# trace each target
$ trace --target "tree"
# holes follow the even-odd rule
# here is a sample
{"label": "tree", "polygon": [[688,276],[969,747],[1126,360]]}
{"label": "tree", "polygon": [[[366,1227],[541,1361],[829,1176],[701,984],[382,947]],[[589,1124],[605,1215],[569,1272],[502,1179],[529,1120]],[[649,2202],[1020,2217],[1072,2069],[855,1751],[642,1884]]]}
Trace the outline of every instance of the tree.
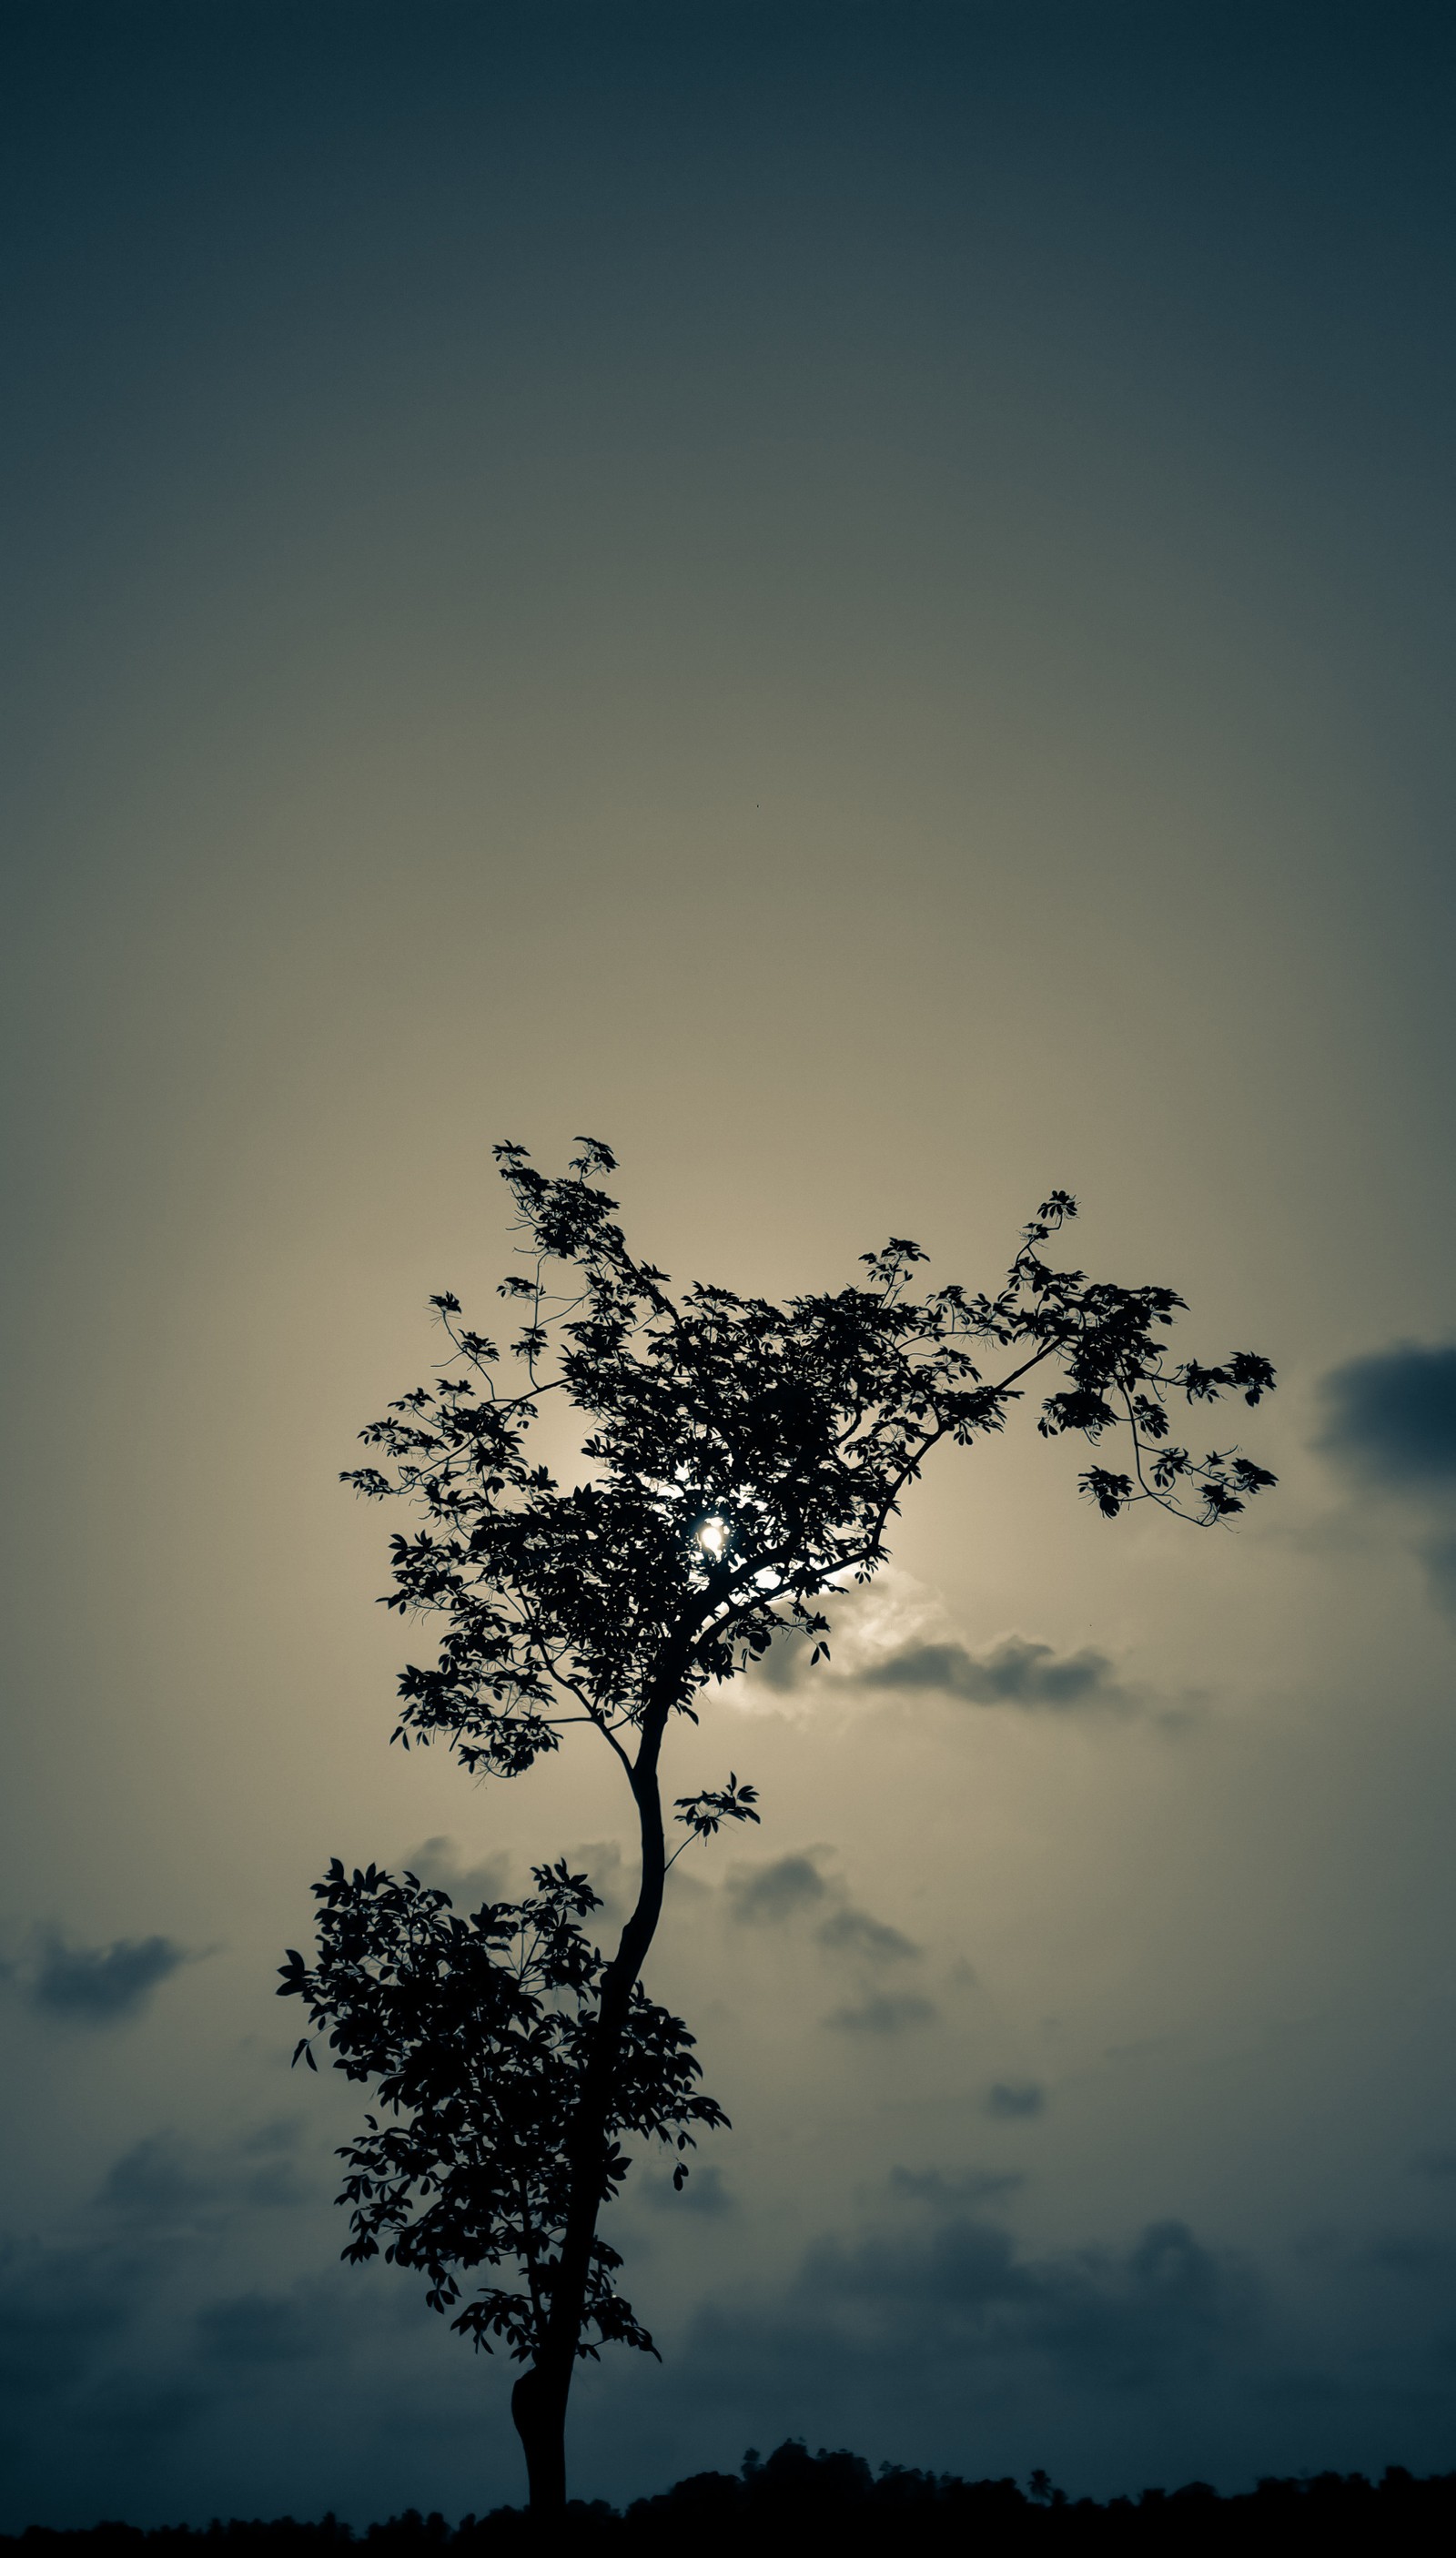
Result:
{"label": "tree", "polygon": [[[1196,1457],[1170,1437],[1169,1398],[1200,1405],[1231,1391],[1257,1405],[1274,1372],[1258,1353],[1169,1365],[1162,1338],[1184,1303],[1171,1288],[1098,1282],[1042,1256],[1077,1207],[1056,1191],[1031,1222],[997,1293],[916,1289],[921,1247],[898,1237],[863,1257],[856,1285],[779,1305],[700,1283],[673,1297],[663,1272],[632,1255],[598,1177],[616,1170],[607,1146],[582,1139],[565,1178],[544,1177],[517,1144],[495,1149],[517,1211],[524,1264],[500,1289],[521,1317],[505,1378],[497,1345],[468,1327],[453,1293],[431,1300],[451,1345],[443,1369],[361,1435],[386,1458],[344,1477],[364,1495],[412,1504],[421,1524],[392,1538],[391,1610],[444,1621],[436,1660],[401,1672],[397,1741],[444,1741],[468,1772],[516,1776],[578,1725],[600,1736],[634,1798],[642,1850],[638,1900],[609,1958],[583,1932],[595,1896],[562,1866],[535,1869],[533,1900],[485,1907],[467,1921],[415,1878],[333,1868],[322,1884],[318,1962],[290,1953],[280,1995],[301,1995],[349,2074],[377,2081],[378,2116],[344,2155],[356,2260],[377,2251],[428,2271],[434,2308],[456,2307],[459,2269],[512,2264],[515,2286],[487,2288],[453,2319],[480,2345],[498,2335],[526,2366],[511,2395],[535,2509],[559,2509],[565,2498],[564,2426],[574,2360],[610,2339],[655,2348],[612,2281],[621,2259],[597,2236],[600,2208],[628,2171],[623,2136],[664,2140],[679,2151],[726,2118],[696,2084],[687,2028],[648,2001],[640,1980],[660,1917],[668,1858],[660,1764],[668,1732],[713,1685],[743,1674],[786,1630],[810,1640],[812,1664],[828,1656],[827,1595],[876,1572],[903,1495],[943,1441],[961,1447],[998,1432],[1037,1381],[1040,1434],[1120,1444],[1127,1472],[1091,1462],[1080,1487],[1109,1520],[1143,1499],[1206,1524],[1229,1519],[1274,1478],[1232,1447]],[[540,1460],[534,1432],[551,1397],[586,1416],[582,1480],[561,1483]],[[734,1776],[672,1807],[692,1839],[757,1816],[755,1790]]]}

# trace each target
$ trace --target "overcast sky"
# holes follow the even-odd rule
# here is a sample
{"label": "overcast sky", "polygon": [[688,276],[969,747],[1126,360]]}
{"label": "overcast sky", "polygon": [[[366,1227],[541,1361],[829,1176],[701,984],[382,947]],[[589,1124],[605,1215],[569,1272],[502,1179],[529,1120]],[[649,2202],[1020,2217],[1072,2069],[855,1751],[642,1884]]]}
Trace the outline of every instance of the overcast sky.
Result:
{"label": "overcast sky", "polygon": [[765,1825],[682,1859],[649,1980],[697,2030],[707,2085],[733,2118],[681,2199],[640,2168],[616,2216],[632,2297],[664,2348],[589,2371],[572,2417],[573,2486],[618,2498],[792,2435],[980,2477],[1045,2467],[1072,2491],[1456,2459],[1456,1991],[1452,1991],[1456,1420],[1452,1121],[1453,19],[1422,5],[446,5],[35,0],[5,9],[5,559],[7,1754],[0,1921],[6,2067],[0,2524],[486,2506],[522,2492],[504,2370],[447,2334],[409,2275],[341,2268],[331,2153],[360,2110],[343,2081],[289,2076],[297,2020],[271,1993],[326,1860],[413,1862],[469,1900],[581,1850],[612,1907],[631,1886],[630,1822],[609,1754],[581,1750],[507,1789],[387,1747],[402,1632],[380,1609],[387,1525],[337,1484],[382,1401],[430,1372],[429,1292],[453,1287],[485,1329],[510,1242],[490,1143],[514,1136],[553,1169],[581,1129],[611,1141],[631,1239],[666,1270],[775,1294],[840,1285],[887,1231],[920,1238],[938,1279],[991,1282],[1050,1186],[1080,1195],[1079,1261],[1185,1295],[1188,1349],[1265,1350],[1282,1384],[1242,1441],[1282,1482],[1233,1533],[1094,1516],[1031,1430],[935,1465],[871,1598],[845,1610],[828,1672],[773,1662],[676,1744],[669,1779],[756,1782]]}

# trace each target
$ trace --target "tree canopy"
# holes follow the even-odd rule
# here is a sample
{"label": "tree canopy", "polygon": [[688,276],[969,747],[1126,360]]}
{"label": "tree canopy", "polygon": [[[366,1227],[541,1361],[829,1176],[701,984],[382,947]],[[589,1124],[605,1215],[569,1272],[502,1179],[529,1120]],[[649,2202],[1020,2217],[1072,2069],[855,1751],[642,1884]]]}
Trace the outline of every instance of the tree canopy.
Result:
{"label": "tree canopy", "polygon": [[[446,1617],[437,1660],[403,1671],[398,1738],[446,1736],[466,1768],[515,1776],[580,1720],[620,1742],[660,1704],[686,1713],[703,1687],[742,1671],[790,1625],[821,1640],[829,1629],[816,1604],[836,1583],[875,1571],[904,1494],[938,1445],[998,1433],[1041,1374],[1057,1380],[1039,1400],[1040,1434],[1123,1440],[1127,1470],[1091,1463],[1081,1487],[1108,1519],[1144,1499],[1211,1521],[1230,1518],[1274,1478],[1234,1448],[1194,1455],[1170,1436],[1169,1397],[1205,1404],[1232,1389],[1253,1406],[1274,1383],[1270,1362],[1255,1352],[1169,1364],[1163,1338],[1185,1301],[1168,1286],[1124,1287],[1050,1265],[1041,1249],[1077,1211],[1064,1191],[1043,1203],[995,1295],[913,1287],[926,1252],[902,1237],[862,1256],[859,1284],[781,1305],[698,1282],[674,1300],[662,1271],[634,1257],[594,1175],[616,1169],[606,1146],[585,1140],[566,1180],[543,1177],[515,1144],[497,1148],[531,1265],[500,1286],[522,1319],[508,1347],[515,1377],[503,1391],[498,1345],[465,1325],[454,1293],[433,1298],[458,1370],[402,1397],[362,1436],[393,1463],[355,1469],[344,1479],[371,1497],[405,1496],[426,1523],[392,1539],[394,1610]],[[561,1396],[588,1417],[585,1479],[565,1486],[532,1453],[529,1437],[547,1396]],[[576,1284],[551,1288],[559,1264]]]}

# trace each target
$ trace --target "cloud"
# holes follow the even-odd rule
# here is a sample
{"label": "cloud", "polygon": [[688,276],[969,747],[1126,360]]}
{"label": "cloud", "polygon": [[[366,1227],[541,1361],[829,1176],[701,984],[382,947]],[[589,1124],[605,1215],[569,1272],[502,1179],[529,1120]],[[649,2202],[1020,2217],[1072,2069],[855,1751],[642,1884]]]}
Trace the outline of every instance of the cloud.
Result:
{"label": "cloud", "polygon": [[833,2323],[847,2311],[864,2333],[901,2344],[912,2334],[963,2360],[1006,2349],[1039,2355],[1102,2386],[1123,2387],[1155,2380],[1171,2360],[1199,2364],[1220,2342],[1247,2325],[1255,2303],[1252,2280],[1232,2258],[1205,2248],[1181,2220],[1154,2222],[1127,2250],[1090,2249],[1027,2261],[1001,2227],[966,2217],[939,2229],[929,2240],[870,2235],[851,2246],[829,2239],[808,2250],[795,2288],[800,2303],[815,2303]]}
{"label": "cloud", "polygon": [[788,1627],[775,1636],[768,1649],[754,1664],[754,1676],[758,1684],[782,1693],[792,1691],[800,1685],[807,1675],[811,1649],[808,1639],[798,1628]]}
{"label": "cloud", "polygon": [[[456,1911],[469,1916],[483,1906],[511,1901],[533,1889],[523,1873],[516,1882],[509,1852],[501,1849],[470,1864],[450,1834],[437,1834],[424,1840],[401,1860],[402,1869],[413,1873],[425,1884],[446,1893]],[[590,1921],[596,1933],[623,1923],[635,1899],[636,1867],[627,1860],[618,1840],[596,1840],[570,1845],[564,1858],[572,1872],[585,1872],[601,1906]]]}
{"label": "cloud", "polygon": [[1425,1512],[1426,1529],[1415,1541],[1435,1605],[1456,1618],[1456,1343],[1429,1347],[1402,1343],[1389,1350],[1360,1357],[1328,1373],[1319,1386],[1324,1422],[1314,1444],[1363,1489],[1397,1498]]}
{"label": "cloud", "polygon": [[939,2013],[933,2002],[915,1993],[870,1995],[858,2005],[839,2007],[823,2019],[825,2025],[838,2031],[887,2037],[897,2035],[912,2027],[933,2021]]}
{"label": "cloud", "polygon": [[148,2223],[160,2226],[194,2220],[200,2211],[246,2206],[288,2207],[309,2199],[312,2190],[299,2176],[292,2154],[300,2144],[301,2126],[296,2117],[273,2119],[224,2148],[208,2152],[172,2131],[150,2134],[117,2157],[108,2170],[94,2201],[104,2212],[123,2216],[133,2227]]}
{"label": "cloud", "polygon": [[217,2395],[168,2377],[139,2376],[124,2370],[106,2371],[73,2414],[69,2428],[83,2429],[86,2434],[112,2437],[117,2450],[152,2464],[160,2447],[207,2415],[218,2402]]}
{"label": "cloud", "polygon": [[510,1899],[510,1860],[505,1852],[494,1853],[472,1866],[463,1861],[451,1836],[440,1834],[429,1837],[403,1859],[403,1867],[432,1888],[447,1892],[454,1908],[468,1914],[485,1905]]}
{"label": "cloud", "polygon": [[242,2201],[267,2207],[291,2207],[312,2198],[314,2190],[300,2175],[292,2153],[301,2146],[304,2125],[298,2116],[274,2118],[237,2143],[238,2193]]}
{"label": "cloud", "polygon": [[0,2395],[29,2398],[47,2395],[75,2378],[128,2321],[133,2312],[136,2287],[127,2268],[113,2251],[83,2244],[0,2245]]}
{"label": "cloud", "polygon": [[256,2205],[295,2201],[303,2195],[289,2156],[299,2139],[299,2125],[287,2118],[272,2120],[209,2150],[167,2130],[135,2143],[116,2157],[91,2202],[67,2230],[26,2243],[0,2242],[0,2393],[35,2399],[66,2393],[108,2357],[140,2313]]}
{"label": "cloud", "polygon": [[1021,2389],[1043,2400],[1048,2381],[1076,2392],[1164,2394],[1178,2383],[1200,2383],[1223,2359],[1243,2348],[1262,2323],[1262,2289],[1240,2257],[1203,2244],[1182,2220],[1154,2221],[1124,2248],[1094,2247],[1028,2257],[1004,2228],[973,2215],[937,2213],[930,2229],[874,2230],[852,2241],[831,2235],[811,2244],[783,2293],[739,2308],[709,2306],[698,2319],[690,2351],[726,2395],[760,2394],[801,2421],[806,2387],[818,2406],[852,2404],[865,2392],[883,2410],[886,2392],[927,2414],[934,2403],[963,2411],[967,2391],[993,2390],[999,2404]]}
{"label": "cloud", "polygon": [[1026,2181],[1018,2174],[962,2171],[947,2174],[938,2169],[913,2171],[898,2165],[892,2169],[888,2185],[893,2196],[940,2212],[962,2213],[985,2203],[1005,2199]]}
{"label": "cloud", "polygon": [[591,1918],[595,1932],[625,1923],[636,1899],[639,1870],[638,1859],[628,1860],[618,1840],[596,1840],[573,1845],[566,1851],[566,1862],[572,1872],[585,1872],[601,1906]]}
{"label": "cloud", "polygon": [[131,2145],[114,2158],[95,2193],[60,2226],[21,2242],[0,2239],[0,2440],[21,2465],[7,2488],[7,2516],[15,2517],[18,2501],[86,2499],[85,2478],[101,2495],[113,2470],[88,2471],[84,2440],[105,2441],[104,2462],[146,2457],[150,2446],[232,2400],[238,2372],[336,2351],[345,2359],[393,2303],[365,2286],[360,2298],[344,2268],[272,2297],[257,2283],[258,2256],[267,2242],[257,2211],[301,2200],[305,2191],[294,2166],[303,2126],[287,2117],[262,2122],[206,2146],[167,2129]]}
{"label": "cloud", "polygon": [[1368,2251],[1369,2261],[1383,2271],[1411,2276],[1449,2276],[1456,2250],[1451,2240],[1443,2235],[1398,2230],[1383,2233],[1372,2242]]}
{"label": "cloud", "polygon": [[1427,1347],[1405,1344],[1352,1360],[1326,1375],[1319,1389],[1325,1417],[1316,1446],[1370,1484],[1397,1491],[1456,1492],[1456,1344]]}
{"label": "cloud", "polygon": [[[841,1881],[822,1872],[815,1858],[825,1852],[813,1850],[790,1854],[764,1864],[741,1866],[731,1871],[724,1889],[734,1918],[754,1926],[783,1924],[811,1910],[827,1910],[814,1931],[815,1941],[828,1952],[872,1966],[918,1959],[923,1949],[900,1930],[851,1902]],[[850,2022],[849,2012],[844,2010],[833,2022]],[[856,2010],[853,2021],[863,2021]]]}
{"label": "cloud", "polygon": [[822,1922],[815,1932],[817,1941],[832,1951],[848,1952],[875,1963],[915,1958],[922,1949],[897,1929],[853,1905],[847,1904]]}
{"label": "cloud", "polygon": [[728,1876],[724,1889],[733,1917],[743,1924],[776,1925],[829,1897],[829,1885],[808,1854],[790,1854],[768,1863],[735,1868]]}
{"label": "cloud", "polygon": [[161,2133],[148,2136],[120,2155],[111,2165],[95,2198],[102,2208],[137,2222],[167,2223],[187,2216],[223,2199],[225,2185],[216,2168],[205,2167],[196,2149],[173,2134]]}
{"label": "cloud", "polygon": [[1423,1540],[1419,1550],[1426,1572],[1432,1598],[1445,1613],[1456,1617],[1456,1536],[1441,1536]]}
{"label": "cloud", "polygon": [[687,2210],[703,2216],[718,2216],[735,2211],[739,2207],[736,2200],[724,2183],[721,2169],[710,2162],[690,2164],[682,2188],[675,2188],[670,2177],[663,2176],[645,2179],[639,2190],[642,2199],[656,2210]]}
{"label": "cloud", "polygon": [[860,1672],[861,1684],[902,1689],[929,1689],[968,1702],[1057,1709],[1125,1703],[1124,1693],[1111,1676],[1112,1664],[1106,1655],[1091,1647],[1059,1656],[1051,1644],[1012,1634],[980,1655],[956,1641],[915,1643]]}
{"label": "cloud", "polygon": [[764,1687],[785,1704],[796,1690],[801,1699],[821,1700],[832,1690],[842,1695],[860,1684],[864,1672],[886,1657],[935,1634],[944,1617],[935,1593],[893,1565],[887,1565],[867,1583],[838,1587],[824,1594],[821,1605],[830,1622],[828,1655],[817,1668],[810,1665],[816,1642],[792,1627],[782,1630],[755,1668],[747,1688]]}
{"label": "cloud", "polygon": [[986,2112],[993,2118],[1007,2120],[1032,2118],[1044,2112],[1047,2100],[1045,2090],[1037,2081],[997,2082],[988,2089],[984,2102]]}
{"label": "cloud", "polygon": [[201,1958],[164,1936],[115,1940],[107,1946],[92,1947],[70,1945],[60,1930],[42,1929],[19,1962],[4,1967],[26,2005],[37,2014],[99,2027],[125,2021],[141,2013],[157,1987],[187,1962]]}
{"label": "cloud", "polygon": [[1127,1708],[1137,1701],[1117,1680],[1111,1658],[1091,1644],[1062,1654],[1051,1643],[1012,1632],[979,1653],[943,1630],[946,1618],[935,1594],[906,1575],[889,1570],[866,1587],[834,1591],[823,1602],[831,1623],[831,1664],[810,1672],[811,1642],[793,1630],[778,1637],[754,1675],[781,1695],[798,1688],[835,1687],[841,1695],[857,1689],[925,1689],[976,1704],[1058,1709],[1079,1707]]}
{"label": "cloud", "polygon": [[254,2292],[211,2303],[200,2312],[195,2323],[204,2350],[211,2359],[232,2364],[273,2364],[315,2357],[332,2342],[338,2317],[323,2320],[294,2296],[270,2296]]}

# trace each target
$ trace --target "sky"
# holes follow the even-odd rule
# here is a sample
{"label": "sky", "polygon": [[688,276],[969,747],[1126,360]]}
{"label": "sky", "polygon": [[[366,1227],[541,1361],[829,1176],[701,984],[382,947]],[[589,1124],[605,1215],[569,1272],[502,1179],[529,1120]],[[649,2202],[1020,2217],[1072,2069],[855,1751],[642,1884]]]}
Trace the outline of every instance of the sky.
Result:
{"label": "sky", "polygon": [[773,1659],[673,1747],[683,1790],[735,1771],[760,1788],[764,1825],[682,1859],[648,1981],[696,2031],[706,2085],[732,2117],[682,2196],[640,2164],[611,2224],[661,2354],[588,2367],[571,2418],[572,2487],[620,2500],[790,2436],[974,2477],[1047,2471],[1072,2493],[1456,2461],[1456,1304],[1452,1288],[1453,21],[1411,0],[698,4],[36,0],[3,9],[4,549],[6,1720],[0,1989],[11,2095],[0,2140],[0,2525],[487,2508],[523,2492],[503,2368],[447,2333],[408,2274],[342,2267],[333,2156],[361,2109],[343,2080],[289,2074],[297,2018],[271,1992],[328,1858],[412,1866],[468,1905],[570,1853],[616,1911],[632,1888],[630,1810],[608,1755],[581,1748],[508,1787],[387,1746],[404,1635],[382,1609],[387,1521],[339,1487],[362,1426],[432,1367],[431,1292],[453,1288],[484,1330],[512,1240],[490,1146],[510,1137],[556,1169],[580,1130],[610,1141],[630,1239],[665,1270],[776,1296],[842,1285],[889,1231],[923,1242],[936,1280],[993,1281],[1050,1187],[1079,1195],[1078,1260],[1184,1294],[1187,1348],[1266,1351],[1282,1383],[1241,1436],[1281,1484],[1231,1531],[1096,1517],[1033,1430],[937,1462],[813,1679]]}

